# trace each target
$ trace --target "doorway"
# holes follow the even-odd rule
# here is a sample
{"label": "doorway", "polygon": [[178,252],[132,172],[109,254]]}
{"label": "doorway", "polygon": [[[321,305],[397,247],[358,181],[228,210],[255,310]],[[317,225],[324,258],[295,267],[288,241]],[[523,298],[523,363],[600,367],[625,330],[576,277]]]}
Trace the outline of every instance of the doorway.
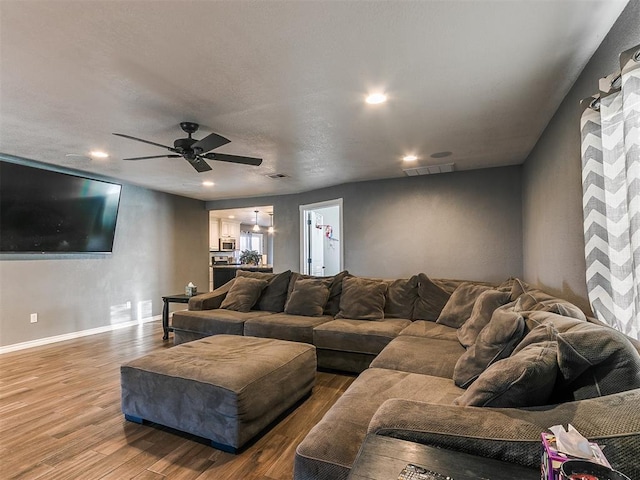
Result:
{"label": "doorway", "polygon": [[332,276],[343,270],[344,259],[343,244],[344,246],[342,210],[343,200],[342,198],[313,204],[300,205],[300,233],[301,245],[300,270],[303,274],[318,276]]}

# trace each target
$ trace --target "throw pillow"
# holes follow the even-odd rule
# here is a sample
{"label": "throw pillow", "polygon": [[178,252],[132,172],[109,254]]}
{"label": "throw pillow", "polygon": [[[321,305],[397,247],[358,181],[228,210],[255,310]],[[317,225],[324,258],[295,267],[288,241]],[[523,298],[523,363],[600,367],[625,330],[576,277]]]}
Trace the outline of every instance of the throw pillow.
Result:
{"label": "throw pillow", "polygon": [[330,295],[324,309],[324,314],[327,315],[334,316],[338,313],[340,300],[342,289],[342,281],[349,273],[345,270],[333,276],[321,277],[306,275],[296,272],[292,273],[289,283],[288,292],[288,296],[290,296],[293,290],[295,283],[298,278],[309,279],[314,279],[331,280],[332,282],[330,286]]}
{"label": "throw pillow", "polygon": [[268,282],[264,279],[260,279],[247,277],[236,277],[232,286],[219,307],[222,309],[232,310],[242,312],[249,312],[257,301]]}
{"label": "throw pillow", "polygon": [[262,279],[269,282],[254,307],[257,310],[273,312],[282,312],[286,303],[289,283],[292,271],[290,270],[277,274],[262,272],[254,272],[243,270],[238,270],[235,277],[246,277]]}
{"label": "throw pillow", "polygon": [[335,318],[344,318],[362,320],[375,320],[384,318],[385,293],[387,289],[387,284],[381,280],[349,276],[342,281],[342,293],[340,301],[340,310]]}
{"label": "throw pillow", "polygon": [[512,284],[511,291],[510,289],[511,295],[511,301],[516,301],[522,294],[526,292],[529,288],[528,284],[517,278],[514,278]]}
{"label": "throw pillow", "polygon": [[470,317],[477,298],[484,292],[492,288],[484,285],[479,285],[469,282],[465,282],[460,285],[453,293],[442,310],[437,320],[437,323],[446,325],[454,328],[458,328],[464,324]]}
{"label": "throw pillow", "polygon": [[418,297],[418,276],[415,275],[408,279],[402,279],[386,281],[388,286],[386,294],[384,313],[384,318],[396,318],[411,319],[413,314],[414,305]]}
{"label": "throw pillow", "polygon": [[453,401],[454,405],[511,408],[544,405],[551,395],[557,374],[557,341],[545,341],[528,345],[517,354],[499,361],[495,363],[482,373],[469,389]]}
{"label": "throw pillow", "polygon": [[487,290],[481,294],[476,301],[468,321],[463,324],[457,331],[457,337],[461,344],[468,348],[474,344],[480,332],[489,322],[495,310],[503,305],[507,304],[510,299],[510,292],[504,292],[496,290]]}
{"label": "throw pillow", "polygon": [[458,387],[466,388],[476,380],[480,374],[492,364],[510,355],[523,336],[525,325],[523,317],[516,312],[498,309],[493,314],[489,323],[482,329],[475,342],[467,351],[460,356],[454,368],[453,380]]}
{"label": "throw pillow", "polygon": [[542,311],[554,313],[567,317],[574,318],[579,320],[586,321],[586,317],[583,311],[576,306],[568,302],[560,300],[543,300],[534,305],[532,309],[534,311]]}
{"label": "throw pillow", "polygon": [[435,283],[424,273],[418,274],[418,295],[414,304],[412,320],[423,320],[436,321],[440,313],[449,299],[451,295],[440,286]]}
{"label": "throw pillow", "polygon": [[[529,345],[537,343],[541,343],[547,341],[557,341],[558,332],[552,322],[546,322],[537,326],[524,336],[524,337],[511,354],[514,355]],[[525,319],[525,324],[527,323]]]}
{"label": "throw pillow", "polygon": [[587,322],[579,322],[568,330],[558,334],[558,362],[563,385],[573,391],[574,398],[578,400],[617,393],[622,391],[640,388],[640,355],[625,335],[609,327],[600,326]]}
{"label": "throw pillow", "polygon": [[298,278],[295,283],[294,288],[288,300],[284,309],[285,313],[293,315],[316,316],[320,316],[324,313],[324,308],[329,297],[331,283],[331,279],[308,279]]}

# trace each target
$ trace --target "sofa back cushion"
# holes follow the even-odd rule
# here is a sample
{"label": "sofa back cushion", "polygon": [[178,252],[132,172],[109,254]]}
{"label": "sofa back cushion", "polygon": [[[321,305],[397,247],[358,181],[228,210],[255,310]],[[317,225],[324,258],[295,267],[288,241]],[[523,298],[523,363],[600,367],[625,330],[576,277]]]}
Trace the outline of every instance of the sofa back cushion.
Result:
{"label": "sofa back cushion", "polygon": [[384,318],[385,295],[387,290],[387,283],[382,280],[351,276],[346,276],[343,281],[340,302],[340,309],[335,318],[340,318],[362,320],[378,320]]}
{"label": "sofa back cushion", "polygon": [[491,289],[489,286],[475,284],[471,282],[466,282],[459,285],[448,300],[437,319],[437,323],[446,325],[454,328],[458,328],[464,324],[470,317],[477,299],[482,293]]}
{"label": "sofa back cushion", "polygon": [[510,302],[510,293],[491,289],[480,294],[475,303],[469,318],[457,331],[457,337],[461,344],[466,347],[470,347],[474,344],[480,332],[489,322],[495,310]]}
{"label": "sofa back cushion", "polygon": [[640,355],[625,335],[609,327],[605,327],[586,322],[578,322],[571,328],[558,334],[558,361],[562,384],[573,392],[573,398],[577,400],[612,394],[640,387]]}
{"label": "sofa back cushion", "polygon": [[453,380],[458,387],[466,388],[474,382],[482,372],[492,364],[510,355],[523,336],[525,327],[523,317],[516,312],[498,309],[494,312],[490,321],[481,331],[475,342],[458,360],[454,369]]}
{"label": "sofa back cushion", "polygon": [[553,389],[557,372],[557,354],[558,346],[556,341],[544,341],[539,343],[534,343],[526,346],[516,354],[498,361],[487,368],[468,389],[465,393],[453,401],[454,405],[492,407],[525,407],[543,405],[547,402]]}
{"label": "sofa back cushion", "polygon": [[342,289],[342,280],[349,274],[346,270],[332,276],[322,277],[300,274],[302,273],[293,272],[290,278],[288,290],[288,296],[290,296],[293,290],[296,280],[300,278],[331,279],[330,295],[324,309],[324,315],[329,315],[334,316],[338,313],[340,300]]}
{"label": "sofa back cushion", "polygon": [[435,322],[449,299],[452,292],[446,291],[443,287],[432,280],[423,272],[418,275],[418,296],[415,301],[411,320],[426,320]]}
{"label": "sofa back cushion", "polygon": [[418,298],[418,275],[415,275],[408,279],[386,280],[387,287],[384,310],[384,318],[394,318],[413,319],[414,305]]}
{"label": "sofa back cushion", "polygon": [[235,277],[248,277],[266,280],[268,283],[255,305],[253,309],[257,310],[273,312],[283,312],[288,294],[288,288],[292,271],[288,270],[277,274],[264,272],[254,272],[243,270],[238,270]]}
{"label": "sofa back cushion", "polygon": [[268,284],[267,280],[247,277],[236,277],[226,296],[222,302],[219,308],[243,312],[249,312],[255,304],[260,296],[263,290]]}
{"label": "sofa back cushion", "polygon": [[549,312],[585,321],[586,317],[583,311],[576,306],[566,300],[557,298],[541,290],[533,288],[519,279],[509,279],[509,283],[505,282],[502,286],[506,287],[510,282],[511,286],[511,301],[518,301],[514,308],[518,311],[540,311]]}
{"label": "sofa back cushion", "polygon": [[284,312],[291,315],[316,316],[322,316],[328,299],[330,294],[330,288],[332,283],[332,279],[310,279],[298,278],[295,283],[293,290],[287,301]]}

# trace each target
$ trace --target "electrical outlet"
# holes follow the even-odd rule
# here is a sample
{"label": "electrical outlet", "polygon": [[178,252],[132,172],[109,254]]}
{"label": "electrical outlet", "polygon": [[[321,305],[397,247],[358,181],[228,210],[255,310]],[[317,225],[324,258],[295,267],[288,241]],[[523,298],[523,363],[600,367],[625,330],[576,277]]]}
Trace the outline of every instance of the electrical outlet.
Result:
{"label": "electrical outlet", "polygon": [[38,319],[38,314],[36,313],[32,313],[30,316],[30,323],[37,323]]}

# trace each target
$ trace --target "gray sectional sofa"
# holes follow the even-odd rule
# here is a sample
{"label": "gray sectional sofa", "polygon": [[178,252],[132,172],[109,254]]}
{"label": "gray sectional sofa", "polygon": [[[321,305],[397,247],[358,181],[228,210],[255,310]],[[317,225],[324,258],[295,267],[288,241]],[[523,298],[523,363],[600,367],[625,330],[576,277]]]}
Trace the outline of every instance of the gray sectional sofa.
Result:
{"label": "gray sectional sofa", "polygon": [[240,271],[238,278],[214,291],[191,298],[188,310],[174,313],[172,325],[176,344],[221,333],[282,339],[315,344],[319,367],[360,374],[350,387],[297,447],[294,470],[294,479],[346,479],[366,434],[384,435],[537,467],[540,461],[540,433],[552,425],[570,423],[588,438],[601,444],[610,463],[633,479],[640,476],[640,343],[596,321],[565,300],[556,298],[513,278],[499,284],[432,279],[423,273],[407,279],[385,280],[357,277],[345,272],[330,278],[311,278],[295,273],[265,274]]}

